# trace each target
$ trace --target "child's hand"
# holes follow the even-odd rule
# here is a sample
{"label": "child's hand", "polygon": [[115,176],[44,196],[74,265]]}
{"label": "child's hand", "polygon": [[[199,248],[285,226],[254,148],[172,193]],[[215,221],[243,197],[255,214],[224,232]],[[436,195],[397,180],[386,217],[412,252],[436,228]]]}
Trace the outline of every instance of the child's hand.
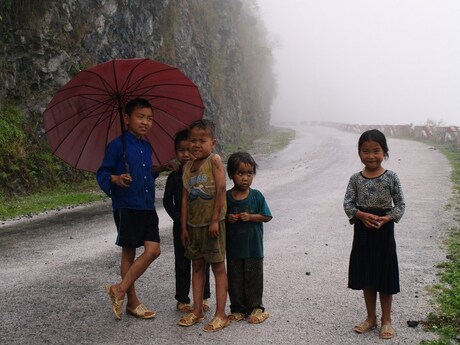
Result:
{"label": "child's hand", "polygon": [[239,214],[228,214],[227,217],[228,222],[233,224],[237,222],[239,218]]}
{"label": "child's hand", "polygon": [[209,226],[209,236],[212,238],[217,238],[219,235],[219,225],[217,221],[213,221]]}
{"label": "child's hand", "polygon": [[376,229],[380,228],[381,224],[381,217],[378,216],[373,214],[360,211],[358,211],[356,215],[356,217],[360,219],[366,227],[372,229]]}
{"label": "child's hand", "polygon": [[378,217],[377,222],[378,220],[379,226],[376,228],[379,228],[385,224],[391,221],[393,219],[389,216],[380,216],[382,217]]}
{"label": "child's hand", "polygon": [[130,174],[122,174],[120,175],[112,175],[111,178],[111,182],[120,187],[124,188],[129,187],[132,181]]}
{"label": "child's hand", "polygon": [[243,212],[239,214],[239,218],[244,222],[250,221],[251,217],[251,216],[252,215],[247,212]]}

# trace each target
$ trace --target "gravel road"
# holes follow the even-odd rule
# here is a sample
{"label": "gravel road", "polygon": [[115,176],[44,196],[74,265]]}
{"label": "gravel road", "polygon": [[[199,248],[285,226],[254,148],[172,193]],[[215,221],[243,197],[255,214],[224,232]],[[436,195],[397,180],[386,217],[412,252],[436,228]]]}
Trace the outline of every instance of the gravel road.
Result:
{"label": "gravel road", "polygon": [[[445,229],[451,224],[452,215],[446,208],[452,190],[449,164],[443,155],[429,146],[413,141],[389,139],[390,157],[384,166],[397,172],[401,180],[406,200],[406,214],[396,228],[401,284],[401,292],[394,297],[393,322],[397,335],[393,340],[379,340],[378,330],[362,335],[355,334],[351,327],[366,316],[361,292],[347,289],[347,268],[352,239],[352,231],[342,207],[343,197],[349,176],[362,168],[356,151],[358,135],[329,128],[296,126],[297,136],[288,148],[274,155],[257,157],[259,165],[253,186],[264,193],[275,218],[265,226],[265,276],[264,303],[271,316],[264,324],[256,325],[240,322],[214,334],[203,333],[202,325],[184,328],[175,325],[181,314],[175,310],[172,229],[172,223],[163,208],[159,207],[162,254],[138,281],[137,289],[143,302],[158,313],[154,320],[139,320],[126,314],[121,321],[114,321],[104,284],[117,282],[120,250],[114,245],[115,233],[109,203],[102,203],[38,216],[31,219],[4,223],[0,227],[0,344],[244,344],[416,344],[423,340],[436,338],[419,327],[408,328],[406,321],[422,320],[433,306],[425,287],[437,282],[435,264],[446,259],[442,243]],[[213,318],[210,312],[205,320]]]}

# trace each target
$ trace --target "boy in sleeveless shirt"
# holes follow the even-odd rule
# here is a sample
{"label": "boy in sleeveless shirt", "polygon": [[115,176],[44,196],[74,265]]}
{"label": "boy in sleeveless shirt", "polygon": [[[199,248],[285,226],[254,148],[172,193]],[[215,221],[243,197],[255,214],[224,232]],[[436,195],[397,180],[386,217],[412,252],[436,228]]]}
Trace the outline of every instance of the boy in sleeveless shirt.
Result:
{"label": "boy in sleeveless shirt", "polygon": [[214,318],[202,329],[207,332],[215,332],[228,326],[230,322],[225,312],[228,285],[225,264],[225,238],[226,194],[225,171],[220,155],[212,153],[216,143],[214,124],[208,120],[197,120],[189,126],[189,138],[191,154],[196,158],[185,165],[183,173],[183,185],[181,219],[182,228],[181,233],[182,242],[186,250],[186,256],[192,260],[193,311],[179,320],[178,325],[188,327],[204,320],[203,303],[203,293],[205,278],[205,271],[206,263],[210,263],[214,275],[216,287],[216,310]]}

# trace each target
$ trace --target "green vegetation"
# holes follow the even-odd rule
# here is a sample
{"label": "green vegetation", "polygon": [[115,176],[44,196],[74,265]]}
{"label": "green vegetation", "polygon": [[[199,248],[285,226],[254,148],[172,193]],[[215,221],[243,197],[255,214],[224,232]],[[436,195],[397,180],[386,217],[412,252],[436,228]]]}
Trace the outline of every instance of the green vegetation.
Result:
{"label": "green vegetation", "polygon": [[[434,298],[439,307],[435,312],[429,314],[425,323],[427,329],[439,335],[438,341],[425,341],[421,344],[444,345],[458,343],[460,339],[460,226],[455,226],[448,230],[449,237],[446,241],[447,251],[447,261],[438,265],[440,279],[439,283],[430,288]],[[452,167],[452,171],[451,178],[454,185],[455,194],[448,207],[452,207],[454,211],[454,217],[458,224],[460,221],[460,150],[451,145],[439,145],[430,143],[440,150],[448,159]]]}
{"label": "green vegetation", "polygon": [[77,205],[86,204],[106,198],[96,185],[96,182],[87,181],[77,186],[61,186],[56,189],[44,191],[21,197],[14,197],[6,199],[0,196],[0,220],[13,219],[22,216],[37,214],[49,210]]}
{"label": "green vegetation", "polygon": [[[41,193],[47,193],[51,190],[69,188],[64,186],[77,186],[84,185],[95,179],[91,174],[78,171],[53,156],[43,135],[36,133],[42,118],[39,113],[31,113],[26,117],[18,107],[7,106],[0,110],[0,145],[1,149],[0,156],[0,201],[2,205],[0,211],[0,218],[3,219],[9,216],[13,217],[19,215],[18,210],[11,213],[6,209],[17,210],[16,203],[22,204],[24,198]],[[37,205],[37,212],[43,209]],[[28,209],[25,213],[33,212]]]}
{"label": "green vegetation", "polygon": [[252,154],[267,154],[282,150],[284,148],[295,138],[295,130],[287,128],[276,127],[270,126],[268,132],[257,138],[251,142],[241,142],[237,145],[233,145],[229,144],[224,149],[225,155],[229,155],[234,152],[239,151],[247,151]]}

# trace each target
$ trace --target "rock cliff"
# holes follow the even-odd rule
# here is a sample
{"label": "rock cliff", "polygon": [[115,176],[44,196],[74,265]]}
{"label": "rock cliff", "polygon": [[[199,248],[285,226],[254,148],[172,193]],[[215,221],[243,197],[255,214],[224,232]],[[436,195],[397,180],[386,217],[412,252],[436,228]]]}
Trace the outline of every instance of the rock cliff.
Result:
{"label": "rock cliff", "polygon": [[7,106],[19,107],[26,122],[35,126],[39,137],[43,140],[41,115],[54,93],[78,71],[115,58],[133,58],[148,57],[177,67],[199,86],[205,106],[205,117],[215,121],[221,145],[250,141],[268,129],[271,103],[275,90],[271,51],[264,26],[259,16],[256,0],[13,0],[0,0],[0,111]]}

